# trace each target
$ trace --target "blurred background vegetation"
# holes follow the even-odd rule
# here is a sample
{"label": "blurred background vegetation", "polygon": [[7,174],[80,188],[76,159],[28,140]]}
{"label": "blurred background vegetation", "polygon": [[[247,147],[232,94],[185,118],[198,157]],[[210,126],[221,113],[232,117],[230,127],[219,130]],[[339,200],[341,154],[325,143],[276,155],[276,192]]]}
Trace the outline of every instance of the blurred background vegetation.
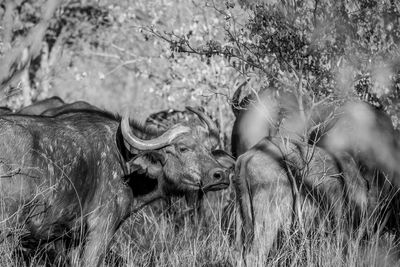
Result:
{"label": "blurred background vegetation", "polygon": [[[228,110],[228,100],[233,86],[238,76],[227,60],[221,57],[214,58],[177,53],[171,50],[170,44],[151,34],[148,29],[172,32],[178,35],[187,35],[201,43],[206,40],[224,40],[223,27],[224,19],[212,8],[206,6],[204,1],[110,1],[62,1],[61,6],[54,14],[50,21],[43,40],[41,50],[27,68],[29,72],[29,94],[23,94],[23,87],[27,84],[21,83],[20,76],[2,88],[1,105],[7,105],[15,110],[26,104],[55,95],[59,96],[67,102],[85,100],[97,106],[115,112],[120,112],[127,106],[137,118],[143,119],[152,112],[169,108],[182,109],[187,105],[197,105],[206,106],[209,111],[225,128],[233,117]],[[5,56],[12,47],[21,42],[41,19],[46,0],[33,1],[15,1],[3,2],[0,15],[3,19],[1,53]],[[12,29],[7,30],[4,19],[9,2],[13,2]]]}
{"label": "blurred background vegetation", "polygon": [[[168,108],[182,109],[187,105],[200,105],[205,107],[228,134],[233,117],[230,112],[229,102],[235,87],[248,78],[247,92],[256,92],[267,89],[293,91],[306,107],[323,99],[328,101],[339,98],[358,97],[389,113],[397,126],[397,116],[399,97],[399,79],[400,2],[393,0],[359,0],[355,1],[299,0],[286,1],[264,0],[190,1],[174,0],[138,1],[88,0],[6,0],[1,3],[0,15],[2,19],[0,52],[4,57],[15,52],[15,47],[29,43],[27,39],[37,24],[45,20],[47,10],[51,9],[51,2],[57,6],[50,15],[36,53],[28,50],[33,55],[24,68],[25,74],[13,76],[12,82],[2,80],[1,104],[17,109],[32,102],[55,95],[59,96],[67,101],[84,100],[103,108],[118,112],[127,106],[138,118],[143,119],[152,112]],[[2,65],[1,75],[9,76],[15,66]]]}

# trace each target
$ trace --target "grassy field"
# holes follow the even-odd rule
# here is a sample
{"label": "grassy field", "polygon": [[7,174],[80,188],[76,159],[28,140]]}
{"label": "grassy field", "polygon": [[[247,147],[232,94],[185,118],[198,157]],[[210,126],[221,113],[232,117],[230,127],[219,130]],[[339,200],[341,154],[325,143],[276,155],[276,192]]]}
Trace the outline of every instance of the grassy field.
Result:
{"label": "grassy field", "polygon": [[[399,263],[397,245],[391,235],[374,233],[367,239],[359,231],[352,232],[346,239],[342,234],[337,235],[327,232],[325,227],[313,228],[307,227],[303,233],[297,226],[291,229],[290,233],[283,234],[280,238],[280,245],[275,247],[269,256],[252,253],[243,258],[239,247],[235,245],[235,241],[230,238],[221,226],[222,208],[227,202],[227,196],[223,194],[212,193],[204,202],[202,221],[195,222],[180,211],[183,204],[177,199],[172,209],[177,212],[167,212],[164,206],[158,203],[144,209],[126,221],[117,233],[104,261],[103,266],[245,266],[245,260],[248,266],[330,266],[334,267],[343,266],[395,266]],[[18,262],[14,256],[16,243],[11,237],[1,244],[0,249],[1,254],[0,261],[1,266],[22,266],[23,262]],[[34,255],[30,266],[43,266],[43,251],[37,251]],[[73,264],[79,265],[79,258],[78,249],[67,252]],[[236,220],[232,216],[231,223]]]}
{"label": "grassy field", "polygon": [[[214,193],[206,199],[203,207],[204,214],[201,221],[194,224],[187,216],[183,220],[181,211],[173,216],[156,208],[148,208],[143,211],[126,223],[116,237],[112,250],[124,258],[129,266],[245,266],[245,261],[250,266],[392,266],[399,264],[398,244],[394,241],[394,237],[386,233],[369,232],[368,239],[362,229],[373,222],[366,220],[358,230],[352,232],[348,235],[344,235],[345,229],[340,229],[334,234],[326,229],[323,224],[316,228],[306,225],[304,232],[296,226],[288,232],[279,237],[279,246],[275,246],[269,255],[252,253],[243,258],[240,248],[235,242],[234,237],[228,235],[221,222],[223,208],[227,203],[227,198],[226,193]],[[232,224],[236,223],[235,214],[229,219]],[[114,262],[110,261],[108,266],[113,266]],[[254,248],[259,251],[263,248]]]}

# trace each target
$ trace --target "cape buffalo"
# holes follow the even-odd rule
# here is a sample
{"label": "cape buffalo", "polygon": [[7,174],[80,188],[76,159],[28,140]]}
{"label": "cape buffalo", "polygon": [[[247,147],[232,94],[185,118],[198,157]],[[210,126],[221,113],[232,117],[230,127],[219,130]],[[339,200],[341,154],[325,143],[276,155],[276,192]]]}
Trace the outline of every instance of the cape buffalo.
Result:
{"label": "cape buffalo", "polygon": [[[146,120],[146,125],[152,128],[164,130],[177,123],[183,124],[192,128],[198,128],[199,132],[203,133],[200,137],[201,142],[212,151],[214,156],[222,165],[228,169],[233,169],[235,161],[229,154],[222,150],[216,150],[219,145],[219,130],[217,125],[209,116],[205,116],[205,110],[201,107],[186,107],[186,110],[178,110],[170,109],[151,114]],[[194,211],[194,215],[200,217],[201,207],[202,200],[204,196],[204,192],[202,190],[195,192],[188,192],[185,194],[186,206],[190,211]],[[174,206],[179,206],[175,202],[173,206],[170,200],[168,202],[169,210]],[[204,131],[204,127],[202,125],[205,123],[208,127],[209,131]],[[197,219],[196,217],[195,223],[197,223]]]}
{"label": "cape buffalo", "polygon": [[321,147],[336,155],[344,152],[352,155],[356,160],[361,169],[363,176],[368,180],[370,187],[368,192],[369,198],[369,208],[371,215],[376,215],[379,219],[370,220],[382,225],[376,225],[383,229],[393,231],[399,239],[400,237],[400,223],[398,217],[400,210],[400,199],[398,194],[400,187],[400,153],[399,134],[393,127],[392,121],[385,113],[366,103],[359,101],[349,102],[337,109],[332,109],[328,117],[323,115],[314,122],[324,125],[322,129],[318,127],[313,134],[311,140]]}
{"label": "cape buffalo", "polygon": [[[400,204],[398,194],[400,169],[398,164],[400,157],[398,138],[398,133],[393,128],[392,122],[387,115],[368,104],[360,101],[352,101],[338,107],[333,104],[322,105],[313,110],[307,111],[307,121],[300,121],[303,126],[299,127],[306,135],[305,141],[322,148],[330,153],[336,160],[346,183],[350,201],[355,203],[356,214],[364,213],[368,210],[369,221],[373,222],[375,228],[391,230],[400,238],[400,226],[398,218]],[[232,142],[232,150],[239,155],[247,150],[261,136],[279,136],[279,132],[287,133],[279,129],[285,121],[278,116],[281,109],[279,101],[267,95],[267,100],[263,100],[266,94],[262,94],[253,102],[248,102],[249,108],[245,110],[239,110],[232,137],[237,133],[236,138],[239,143]],[[260,109],[257,105],[261,105],[267,103],[267,114],[275,114],[272,121],[262,118],[262,113],[258,114],[260,118],[248,115]],[[285,120],[296,121],[298,117],[295,113],[288,112]],[[257,131],[239,131],[238,129],[252,129],[255,127]],[[278,130],[274,132],[269,129],[276,129],[272,122],[277,122]],[[255,125],[251,128],[246,123]],[[256,179],[250,175],[248,179]],[[243,101],[250,101],[248,97]],[[256,137],[253,133],[259,133]]]}
{"label": "cape buffalo", "polygon": [[318,145],[334,153],[344,151],[349,152],[366,165],[372,168],[376,168],[382,170],[391,175],[391,181],[398,189],[400,186],[400,146],[398,142],[399,135],[394,129],[391,120],[387,115],[368,104],[360,101],[358,102],[349,102],[334,112],[331,119],[325,129],[321,132],[317,142]]}
{"label": "cape buffalo", "polygon": [[383,112],[366,103],[359,101],[349,101],[343,104],[324,103],[308,109],[306,103],[303,102],[305,118],[301,118],[299,104],[292,93],[276,92],[272,89],[265,90],[257,95],[250,95],[239,101],[243,85],[236,90],[232,100],[232,109],[236,116],[232,132],[232,155],[238,156],[248,150],[264,136],[281,136],[296,139],[296,135],[303,135],[303,140],[307,140],[312,144],[322,147],[335,154],[343,152],[348,152],[359,162],[371,169],[378,169],[390,175],[390,180],[398,189],[400,185],[400,146],[398,142],[398,133],[394,130],[390,118]]}
{"label": "cape buffalo", "polygon": [[30,115],[39,115],[46,110],[64,105],[64,101],[59,97],[55,96],[48,98],[34,103],[21,109],[17,112],[15,112],[19,114]]}
{"label": "cape buffalo", "polygon": [[[367,206],[367,184],[357,171],[357,167],[354,162],[347,162],[347,168],[352,170],[351,173],[343,171],[337,159],[323,149],[288,139],[275,137],[263,139],[248,151],[239,157],[236,164],[233,182],[236,190],[236,199],[239,210],[242,234],[237,238],[247,251],[251,251],[263,262],[277,240],[279,232],[287,233],[297,221],[308,229],[316,229],[316,223],[326,220],[328,227],[335,229],[343,223],[346,227],[340,229],[346,229],[349,223],[359,223],[360,219],[364,214]],[[344,156],[342,160],[350,160]]]}
{"label": "cape buffalo", "polygon": [[83,246],[81,259],[84,266],[97,266],[102,262],[102,258],[116,230],[131,214],[148,203],[171,194],[178,194],[193,190],[224,188],[229,182],[225,168],[220,165],[199,139],[199,130],[178,124],[165,131],[151,131],[125,116],[122,119],[106,112],[92,111],[82,111],[65,113],[54,117],[7,115],[0,117],[0,162],[1,222],[3,231],[23,226],[25,239],[30,240],[33,247],[57,240],[65,240],[69,244]]}
{"label": "cape buffalo", "polygon": [[243,88],[239,87],[232,100],[232,108],[236,116],[236,120],[232,132],[232,153],[237,156],[243,154],[263,136],[283,136],[301,140],[322,148],[330,153],[337,161],[347,185],[351,202],[358,203],[354,208],[358,210],[356,214],[367,213],[368,220],[364,224],[374,233],[382,230],[394,232],[397,238],[400,238],[400,221],[398,217],[400,210],[400,199],[398,195],[400,183],[400,147],[398,139],[398,132],[393,129],[392,121],[385,113],[366,103],[359,101],[350,101],[343,103],[329,103],[321,102],[317,105],[309,105],[302,103],[304,116],[299,116],[301,110],[299,107],[300,103],[289,95],[271,91],[263,92],[257,95],[245,96],[242,101],[238,100]]}

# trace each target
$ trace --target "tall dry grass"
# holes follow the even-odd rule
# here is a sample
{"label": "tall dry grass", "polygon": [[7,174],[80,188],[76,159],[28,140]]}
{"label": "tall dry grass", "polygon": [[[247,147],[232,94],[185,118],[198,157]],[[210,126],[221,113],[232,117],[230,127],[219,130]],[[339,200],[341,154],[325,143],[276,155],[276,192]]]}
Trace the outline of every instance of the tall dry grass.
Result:
{"label": "tall dry grass", "polygon": [[[223,215],[222,211],[227,202],[227,192],[210,193],[204,202],[200,221],[193,219],[187,213],[181,212],[186,208],[181,200],[175,199],[170,210],[161,201],[147,207],[130,218],[122,226],[116,234],[112,244],[103,263],[104,266],[246,266],[240,250],[233,239],[227,235],[221,224]],[[319,228],[309,224],[305,226],[305,230],[301,231],[299,227],[295,226],[287,233],[282,233],[279,238],[279,245],[274,246],[269,255],[258,255],[252,254],[246,257],[247,266],[393,266],[399,265],[398,256],[398,245],[391,234],[359,230],[371,228],[374,218],[365,219],[358,230],[352,231],[347,235],[343,234],[343,229],[336,229],[336,234],[330,231],[321,223]],[[45,266],[45,260],[46,254],[44,250],[33,251],[31,261],[28,265],[22,261],[20,252],[16,250],[19,241],[11,235],[0,243],[0,266]],[[56,266],[74,265],[79,266],[79,247],[67,252],[71,262],[57,262]],[[15,229],[15,234],[23,229]],[[234,222],[234,213],[230,221]]]}
{"label": "tall dry grass", "polygon": [[[221,226],[222,208],[226,203],[226,196],[222,197],[214,194],[206,199],[204,205],[204,214],[201,222],[196,226],[187,216],[183,221],[180,213],[168,215],[159,208],[147,208],[128,221],[117,235],[112,250],[126,261],[126,266],[245,266],[245,262],[239,249]],[[303,233],[296,225],[289,233],[280,235],[279,244],[267,255],[253,255],[246,258],[247,266],[330,266],[334,267],[343,266],[395,266],[399,264],[398,257],[397,245],[392,234],[373,232],[369,230],[376,220],[372,217],[364,220],[359,228],[345,235],[345,229],[336,229],[336,234],[328,231],[322,222],[316,229],[310,223]],[[109,262],[107,266],[114,266],[114,262]],[[234,220],[235,214],[230,219]]]}

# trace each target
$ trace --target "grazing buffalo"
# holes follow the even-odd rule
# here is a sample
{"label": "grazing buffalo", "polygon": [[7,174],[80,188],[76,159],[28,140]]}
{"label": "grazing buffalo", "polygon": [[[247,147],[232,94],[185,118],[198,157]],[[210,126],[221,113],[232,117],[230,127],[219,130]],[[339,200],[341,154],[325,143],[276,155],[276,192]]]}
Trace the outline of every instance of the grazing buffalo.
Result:
{"label": "grazing buffalo", "polygon": [[77,101],[75,102],[52,108],[50,108],[41,113],[40,115],[45,116],[55,116],[68,112],[73,112],[81,110],[96,110],[101,111],[101,109],[84,101]]}
{"label": "grazing buffalo", "polygon": [[107,112],[91,111],[67,112],[54,117],[7,115],[0,117],[1,138],[0,143],[0,173],[1,219],[2,229],[23,229],[23,240],[29,240],[30,247],[34,248],[52,241],[72,246],[82,244],[81,261],[86,266],[99,266],[115,232],[131,214],[152,201],[173,194],[181,194],[188,191],[225,188],[229,182],[225,168],[221,166],[199,138],[199,130],[178,124],[165,131],[156,131],[147,129],[126,116],[121,119]]}
{"label": "grazing buffalo", "polygon": [[277,241],[278,233],[288,233],[297,221],[303,228],[307,225],[307,230],[316,229],[316,224],[321,224],[338,229],[337,227],[353,223],[357,225],[364,214],[367,206],[367,184],[358,171],[356,164],[344,155],[342,159],[347,165],[347,171],[342,170],[343,166],[337,158],[320,148],[284,138],[271,137],[263,139],[248,151],[240,156],[237,160],[233,182],[236,190],[236,199],[239,210],[242,233],[238,237],[240,242],[247,251],[251,251],[262,263]]}
{"label": "grazing buffalo", "polygon": [[45,111],[46,110],[53,108],[59,107],[64,105],[64,101],[59,97],[55,96],[48,98],[34,103],[21,109],[17,112],[18,114],[31,115],[39,115]]}

